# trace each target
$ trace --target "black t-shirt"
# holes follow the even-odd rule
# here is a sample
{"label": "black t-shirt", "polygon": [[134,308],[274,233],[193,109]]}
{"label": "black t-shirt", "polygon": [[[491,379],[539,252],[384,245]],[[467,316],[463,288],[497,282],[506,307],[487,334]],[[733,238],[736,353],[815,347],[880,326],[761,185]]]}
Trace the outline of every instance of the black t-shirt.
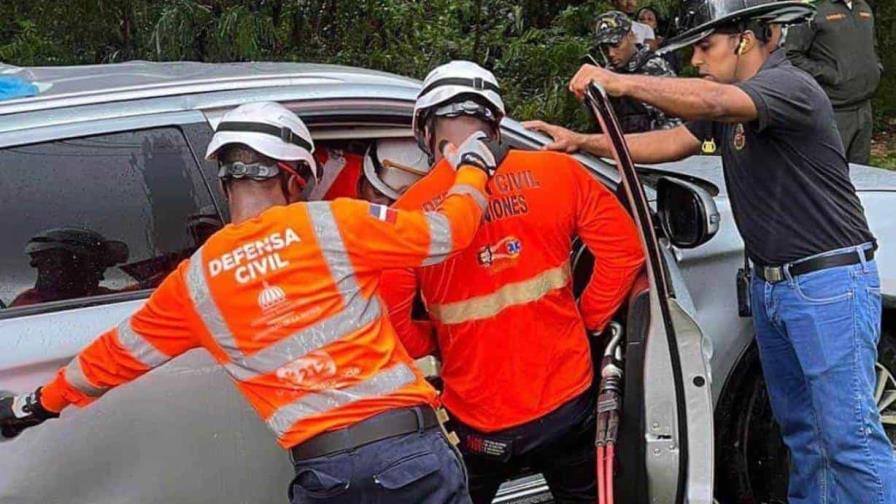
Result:
{"label": "black t-shirt", "polygon": [[735,220],[751,259],[759,265],[778,265],[823,252],[869,242],[874,239],[868,227],[863,208],[852,185],[841,139],[837,131],[830,101],[813,78],[790,63],[782,50],[776,50],[754,77],[737,85],[751,97],[758,111],[758,119],[746,124],[729,124],[707,121],[690,122],[686,126],[704,145],[704,153],[714,145],[721,150],[726,182]]}

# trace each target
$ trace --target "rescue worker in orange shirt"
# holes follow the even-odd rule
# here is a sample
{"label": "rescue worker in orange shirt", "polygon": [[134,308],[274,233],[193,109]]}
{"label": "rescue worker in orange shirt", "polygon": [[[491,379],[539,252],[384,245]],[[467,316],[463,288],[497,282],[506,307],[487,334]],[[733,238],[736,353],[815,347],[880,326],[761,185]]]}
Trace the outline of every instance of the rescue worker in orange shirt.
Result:
{"label": "rescue worker in orange shirt", "polygon": [[[383,291],[395,329],[413,358],[438,351],[442,358],[443,404],[450,412],[470,476],[470,491],[474,502],[491,502],[500,484],[526,466],[543,473],[557,502],[593,502],[595,498],[594,413],[593,371],[587,332],[602,330],[625,298],[643,262],[643,251],[635,225],[615,196],[570,156],[554,152],[511,150],[488,184],[489,198],[485,221],[468,249],[438,265],[425,265],[412,271],[385,271],[382,281]],[[400,209],[435,209],[449,192],[455,173],[439,153],[439,145],[456,142],[479,130],[497,140],[505,110],[494,75],[472,62],[455,61],[434,69],[426,78],[416,103],[413,128],[419,144],[438,162],[431,173],[409,189],[394,205]],[[597,258],[593,276],[578,305],[572,293],[570,266],[571,243],[578,235]],[[436,336],[426,324],[410,319],[416,283],[420,287]]]}
{"label": "rescue worker in orange shirt", "polygon": [[381,139],[371,144],[365,154],[363,162],[363,175],[358,183],[358,194],[361,199],[387,205],[393,204],[407,189],[430,171],[431,166],[425,153],[417,146],[415,141],[410,139]]}
{"label": "rescue worker in orange shirt", "polygon": [[497,164],[491,151],[495,144],[473,135],[452,153],[458,168],[448,197],[434,212],[402,211],[357,200],[289,204],[304,199],[315,181],[312,137],[299,118],[279,104],[270,102],[242,105],[223,116],[206,154],[216,161],[234,221],[213,236],[165,280],[141,309],[86,347],[46,385],[29,394],[0,399],[0,428],[6,438],[55,416],[70,404],[85,406],[114,387],[125,384],[190,349],[204,346],[219,363],[294,460],[296,476],[289,488],[291,502],[374,502],[469,503],[462,463],[439,426],[435,413],[436,395],[398,341],[377,293],[381,269],[438,263],[467,246],[481,222],[485,201],[483,191],[487,178]]}
{"label": "rescue worker in orange shirt", "polygon": [[411,139],[382,139],[372,143],[363,157],[338,149],[321,148],[315,152],[315,158],[319,165],[323,167],[324,176],[321,184],[313,190],[311,200],[331,200],[341,197],[356,198],[390,206],[404,191],[428,172],[431,166],[426,156]]}

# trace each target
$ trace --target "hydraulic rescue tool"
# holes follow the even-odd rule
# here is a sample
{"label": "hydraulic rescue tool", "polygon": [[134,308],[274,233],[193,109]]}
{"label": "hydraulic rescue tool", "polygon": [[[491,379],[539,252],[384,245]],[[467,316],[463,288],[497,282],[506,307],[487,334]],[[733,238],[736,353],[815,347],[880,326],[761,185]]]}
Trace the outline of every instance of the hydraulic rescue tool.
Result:
{"label": "hydraulic rescue tool", "polygon": [[[622,409],[623,371],[622,362],[622,341],[623,333],[621,325],[612,321],[607,327],[608,341],[601,364],[601,374],[598,394],[597,415],[597,428],[595,438],[598,504],[614,504],[614,473],[615,451]],[[585,94],[585,106],[594,121],[607,136],[614,147],[616,161],[620,163],[631,163],[621,128],[604,89],[592,82]]]}
{"label": "hydraulic rescue tool", "polygon": [[614,500],[613,484],[615,449],[619,428],[619,422],[621,417],[623,376],[622,359],[622,342],[623,333],[621,325],[616,322],[611,322],[606,333],[608,341],[601,363],[600,381],[598,390],[596,430],[595,440],[598,499],[599,504],[612,504]]}

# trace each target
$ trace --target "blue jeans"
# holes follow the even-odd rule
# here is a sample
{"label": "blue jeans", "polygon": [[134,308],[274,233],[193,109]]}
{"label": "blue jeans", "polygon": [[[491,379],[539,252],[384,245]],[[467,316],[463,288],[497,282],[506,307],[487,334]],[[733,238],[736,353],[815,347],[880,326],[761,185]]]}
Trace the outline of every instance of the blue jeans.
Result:
{"label": "blue jeans", "polygon": [[470,504],[470,499],[467,488],[466,474],[457,451],[449,444],[439,427],[385,439],[345,452],[294,462],[296,476],[290,485],[289,497],[291,504],[308,503],[383,503]]}
{"label": "blue jeans", "polygon": [[877,345],[880,335],[881,301],[878,271],[875,262],[863,262],[859,264],[827,269],[793,277],[788,274],[784,281],[772,284],[754,276],[752,283],[752,300],[754,324],[764,374],[773,411],[791,455],[789,498],[791,504],[813,503],[835,504],[896,504],[896,462],[891,444],[884,431],[873,395],[876,382]]}

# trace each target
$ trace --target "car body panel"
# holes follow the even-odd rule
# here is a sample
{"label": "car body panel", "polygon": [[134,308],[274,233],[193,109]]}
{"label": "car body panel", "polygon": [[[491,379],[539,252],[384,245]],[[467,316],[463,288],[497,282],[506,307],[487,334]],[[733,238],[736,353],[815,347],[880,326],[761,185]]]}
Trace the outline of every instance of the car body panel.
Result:
{"label": "car body panel", "polygon": [[41,91],[37,96],[10,100],[0,102],[0,115],[41,110],[48,110],[95,104],[104,104],[170,96],[183,97],[225,91],[243,91],[251,89],[294,86],[337,87],[341,82],[379,87],[398,86],[416,90],[420,84],[414,79],[372,70],[324,64],[251,62],[245,63],[212,64],[195,62],[158,62],[134,61],[120,64],[21,68],[7,67],[3,74],[20,76],[35,83]]}
{"label": "car body panel", "polygon": [[[66,409],[61,419],[23,433],[18,438],[0,444],[0,501],[25,504],[68,503],[224,502],[233,503],[285,502],[287,486],[293,475],[289,460],[222,370],[204,350],[194,350],[151,372],[139,380],[112,391],[91,407]],[[90,321],[76,339],[88,341],[95,336],[94,329],[108,316],[96,317],[91,314]],[[60,334],[57,326],[50,334]]]}

